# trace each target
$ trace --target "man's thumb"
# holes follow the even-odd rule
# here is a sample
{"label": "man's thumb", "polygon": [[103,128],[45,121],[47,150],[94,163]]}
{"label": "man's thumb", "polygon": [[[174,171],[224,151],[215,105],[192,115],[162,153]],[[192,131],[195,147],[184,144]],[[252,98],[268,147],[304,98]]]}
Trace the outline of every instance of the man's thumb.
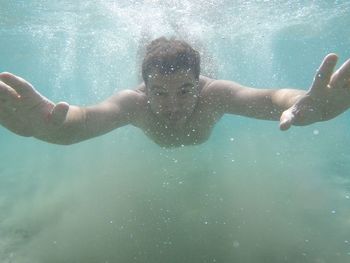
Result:
{"label": "man's thumb", "polygon": [[69,108],[69,104],[65,102],[60,102],[56,104],[51,113],[51,122],[55,125],[60,125],[65,121]]}
{"label": "man's thumb", "polygon": [[279,124],[280,130],[284,131],[289,129],[294,122],[295,118],[295,115],[293,114],[291,109],[287,109],[289,110],[284,111],[281,116],[280,121],[280,126]]}

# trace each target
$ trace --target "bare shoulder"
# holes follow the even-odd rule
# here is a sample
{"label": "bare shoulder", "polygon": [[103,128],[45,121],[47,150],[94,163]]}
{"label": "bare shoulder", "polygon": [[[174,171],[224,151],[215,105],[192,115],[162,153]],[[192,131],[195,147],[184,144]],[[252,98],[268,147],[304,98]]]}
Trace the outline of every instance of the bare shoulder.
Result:
{"label": "bare shoulder", "polygon": [[144,90],[143,84],[138,85],[135,89],[127,89],[119,91],[114,94],[106,100],[106,102],[114,104],[120,104],[137,105],[146,102],[146,98]]}
{"label": "bare shoulder", "polygon": [[203,76],[203,82],[205,83],[203,86],[203,92],[208,95],[210,94],[212,95],[216,93],[220,93],[226,91],[230,91],[232,92],[240,90],[245,87],[240,84],[236,82],[227,80],[221,80],[213,79],[206,77]]}
{"label": "bare shoulder", "polygon": [[205,84],[201,93],[202,100],[205,104],[209,104],[216,111],[222,113],[229,113],[240,114],[246,111],[247,104],[252,103],[258,98],[258,89],[256,89],[244,86],[236,82],[227,80],[220,80],[205,78],[204,81]]}
{"label": "bare shoulder", "polygon": [[86,122],[89,126],[88,132],[90,137],[96,136],[125,125],[129,124],[133,124],[135,120],[139,119],[143,112],[144,106],[147,102],[143,93],[137,88],[133,89],[135,90],[130,89],[122,90],[117,92],[105,100],[95,105],[84,107],[85,117]]}
{"label": "bare shoulder", "polygon": [[231,98],[237,96],[238,92],[243,90],[246,88],[245,87],[235,82],[226,80],[221,80],[213,79],[203,76],[202,75],[200,81],[202,87],[201,92],[201,96],[202,100],[208,103],[210,103],[214,105],[220,105],[229,97]]}
{"label": "bare shoulder", "polygon": [[138,117],[144,110],[147,104],[147,100],[144,92],[142,92],[142,86],[140,85],[134,89],[127,89],[119,91],[100,103],[96,105],[90,106],[86,108],[87,112],[91,114],[95,114],[99,113],[105,117],[107,116],[111,119],[128,119],[131,121]]}
{"label": "bare shoulder", "polygon": [[119,91],[114,94],[106,100],[105,99],[105,103],[112,107],[117,107],[121,109],[124,109],[128,111],[134,111],[138,109],[140,107],[147,104],[147,101],[143,86],[142,84],[133,89],[127,89]]}

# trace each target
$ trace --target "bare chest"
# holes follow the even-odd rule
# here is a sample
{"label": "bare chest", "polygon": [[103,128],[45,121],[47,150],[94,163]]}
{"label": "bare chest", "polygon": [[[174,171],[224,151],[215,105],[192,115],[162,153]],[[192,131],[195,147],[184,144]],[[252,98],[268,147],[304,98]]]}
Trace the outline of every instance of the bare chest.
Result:
{"label": "bare chest", "polygon": [[186,122],[180,125],[170,125],[161,121],[151,112],[147,112],[142,120],[140,120],[136,126],[142,129],[146,135],[156,143],[164,147],[178,147],[186,145],[194,145],[203,143],[209,138],[215,124],[221,117],[222,115],[204,107],[199,107],[189,118]]}

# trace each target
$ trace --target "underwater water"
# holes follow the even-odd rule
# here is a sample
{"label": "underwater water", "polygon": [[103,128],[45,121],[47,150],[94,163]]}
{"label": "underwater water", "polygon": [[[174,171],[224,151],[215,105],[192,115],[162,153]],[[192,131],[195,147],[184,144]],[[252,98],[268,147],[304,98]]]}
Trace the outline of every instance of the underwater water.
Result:
{"label": "underwater water", "polygon": [[[247,262],[251,263],[300,262],[350,262],[350,113],[346,112],[334,120],[305,127],[293,127],[287,132],[279,131],[277,122],[256,120],[235,116],[225,116],[216,126],[209,140],[202,145],[171,149],[163,149],[152,142],[139,130],[129,125],[106,135],[70,146],[59,146],[15,135],[4,129],[0,128],[0,263],[37,263],[192,262]],[[203,73],[215,78],[232,80],[253,87],[308,89],[316,70],[325,55],[333,51],[339,55],[339,65],[350,57],[350,5],[348,1],[266,1],[191,0],[163,1],[159,0],[77,1],[10,1],[0,0],[0,72],[8,71],[27,79],[44,95],[54,101],[64,101],[78,105],[88,105],[99,102],[119,90],[135,87],[140,81],[140,65],[144,45],[158,36],[175,36],[185,39],[202,53]]]}

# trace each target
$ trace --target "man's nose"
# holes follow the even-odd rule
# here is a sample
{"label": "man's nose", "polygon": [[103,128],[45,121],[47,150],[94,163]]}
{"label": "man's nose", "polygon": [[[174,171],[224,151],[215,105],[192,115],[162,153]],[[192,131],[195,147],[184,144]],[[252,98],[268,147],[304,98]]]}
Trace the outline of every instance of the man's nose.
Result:
{"label": "man's nose", "polygon": [[180,110],[180,106],[178,101],[175,99],[170,99],[168,103],[168,111],[172,113],[176,113]]}

